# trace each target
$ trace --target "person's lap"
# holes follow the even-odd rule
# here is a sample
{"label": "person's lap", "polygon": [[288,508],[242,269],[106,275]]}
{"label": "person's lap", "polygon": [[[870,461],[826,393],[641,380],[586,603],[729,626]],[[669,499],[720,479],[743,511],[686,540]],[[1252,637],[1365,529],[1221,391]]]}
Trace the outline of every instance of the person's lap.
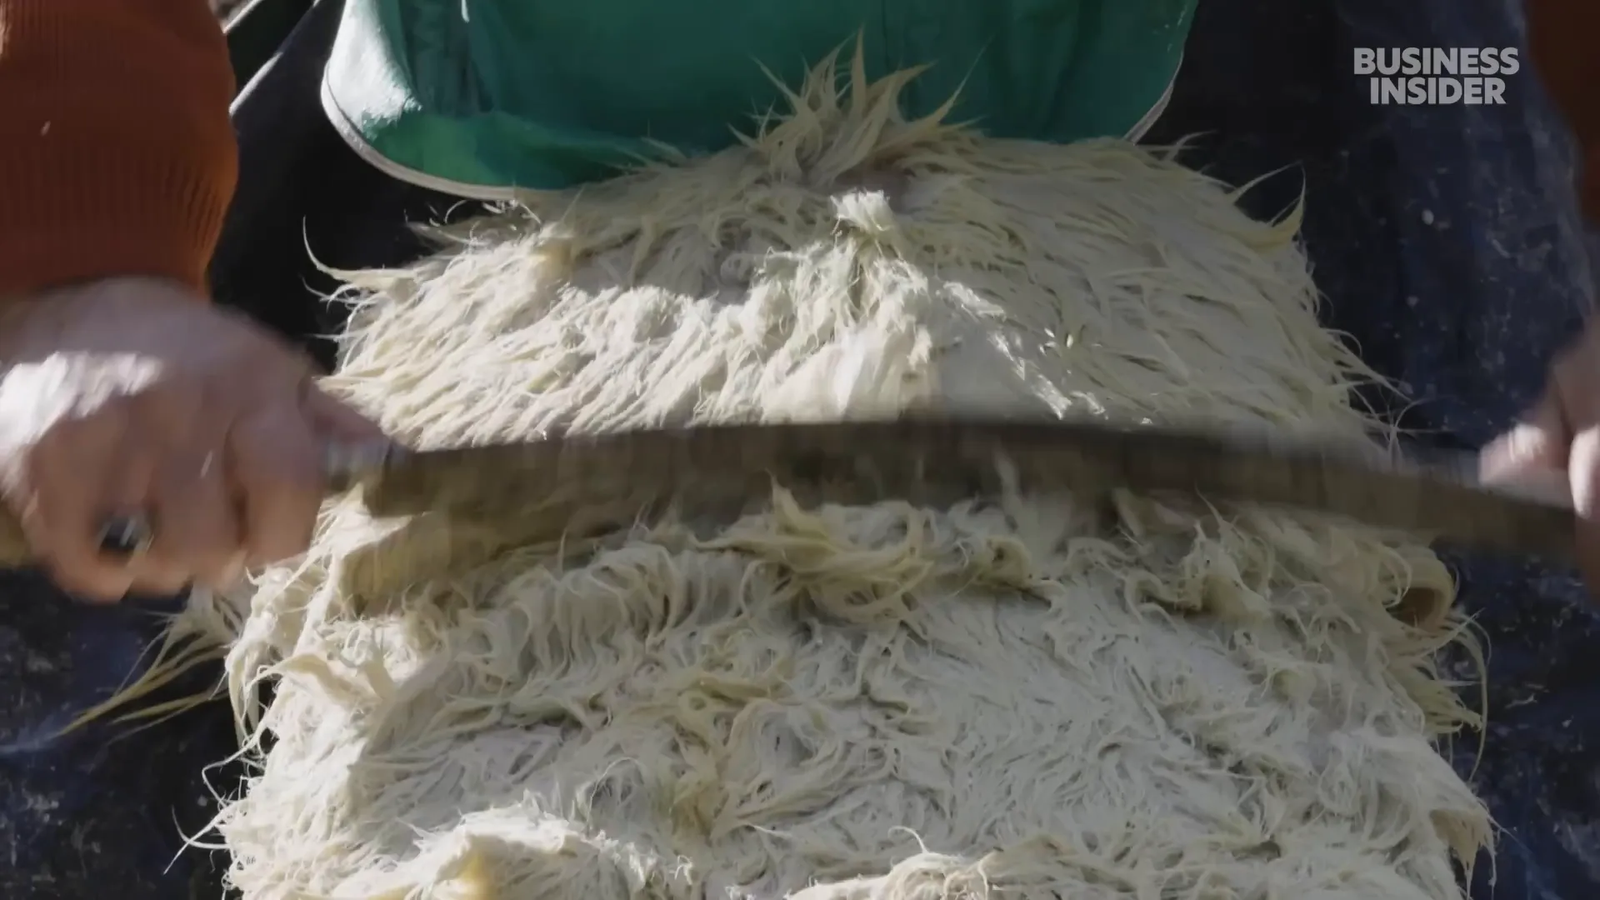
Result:
{"label": "person's lap", "polygon": [[[1589,301],[1587,265],[1568,183],[1571,162],[1552,111],[1534,89],[1531,72],[1517,78],[1506,107],[1370,107],[1350,67],[1350,46],[1495,46],[1519,42],[1518,0],[1432,0],[1419,6],[1360,0],[1289,5],[1265,0],[1204,0],[1172,105],[1147,141],[1211,131],[1193,150],[1194,163],[1239,183],[1281,166],[1295,167],[1253,191],[1248,200],[1262,216],[1279,213],[1307,187],[1306,240],[1328,303],[1328,323],[1352,334],[1370,364],[1399,381],[1420,401],[1404,421],[1440,443],[1475,447],[1504,425],[1540,387],[1545,360],[1573,329]],[[46,738],[66,717],[115,689],[159,624],[140,610],[77,607],[31,575],[0,576],[0,837],[13,854],[0,879],[9,897],[70,896],[116,887],[118,896],[159,900],[190,896],[192,878],[215,885],[208,859],[194,851],[180,857],[179,821],[191,829],[206,817],[202,769],[233,751],[228,712],[215,706],[110,744],[106,727],[54,742]],[[1600,652],[1600,620],[1572,578],[1515,562],[1462,560],[1463,599],[1489,634],[1493,653],[1488,742],[1474,780],[1505,828],[1496,866],[1480,866],[1476,896],[1490,897],[1485,878],[1498,870],[1497,900],[1582,896],[1600,886]],[[343,149],[313,102],[281,102],[315,86],[315,52],[281,54],[275,74],[284,92],[240,120],[246,179],[214,276],[220,297],[295,335],[336,327],[336,317],[301,299],[332,284],[308,265],[285,265],[306,244],[327,264],[344,267],[397,264],[419,249],[402,226],[444,212],[448,200],[387,181]],[[296,159],[317,163],[297,184],[248,178]],[[1476,735],[1454,748],[1464,773],[1478,761]]]}
{"label": "person's lap", "polygon": [[[0,846],[8,856],[0,867],[0,894],[11,898],[85,897],[107,892],[134,900],[190,897],[192,884],[217,884],[211,857],[198,852],[182,853],[182,834],[195,834],[215,811],[202,771],[224,759],[235,750],[231,717],[224,706],[199,709],[141,733],[104,724],[57,736],[83,708],[115,693],[161,627],[153,610],[173,607],[172,601],[106,608],[75,605],[37,574],[0,572]],[[238,772],[224,772],[217,780],[224,791],[232,789]],[[181,686],[193,691],[211,686],[204,675]],[[214,888],[196,896],[216,896]]]}
{"label": "person's lap", "polygon": [[[1281,9],[1267,0],[1213,0],[1202,5],[1172,113],[1159,126],[1167,138],[1207,128],[1221,132],[1209,156],[1217,175],[1237,182],[1298,161],[1308,201],[1304,233],[1320,286],[1328,298],[1325,321],[1349,334],[1367,363],[1396,382],[1410,402],[1397,418],[1421,440],[1444,447],[1479,447],[1503,429],[1541,390],[1546,362],[1577,330],[1592,301],[1586,242],[1573,198],[1571,141],[1526,67],[1510,87],[1506,106],[1406,107],[1369,105],[1351,66],[1351,47],[1472,47],[1520,45],[1523,29],[1519,0],[1432,0],[1419,4],[1337,0],[1326,8]],[[1461,601],[1487,636],[1491,655],[1487,739],[1480,759],[1478,734],[1462,735],[1451,750],[1504,829],[1494,863],[1477,866],[1474,896],[1521,900],[1592,895],[1600,882],[1600,617],[1574,576],[1525,562],[1451,556],[1461,580]],[[1303,182],[1289,174],[1255,192],[1256,211],[1269,216],[1291,202]],[[1368,398],[1400,414],[1393,397]]]}

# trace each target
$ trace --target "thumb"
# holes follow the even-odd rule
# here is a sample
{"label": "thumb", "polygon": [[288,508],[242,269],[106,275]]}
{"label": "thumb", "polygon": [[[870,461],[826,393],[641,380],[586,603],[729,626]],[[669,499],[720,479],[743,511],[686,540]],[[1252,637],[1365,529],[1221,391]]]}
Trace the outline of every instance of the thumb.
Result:
{"label": "thumb", "polygon": [[319,435],[325,439],[345,443],[359,444],[389,441],[388,437],[379,425],[350,406],[338,400],[315,386],[308,386],[302,400],[301,408]]}
{"label": "thumb", "polygon": [[1570,497],[1570,488],[1567,472],[1571,437],[1553,388],[1513,427],[1483,448],[1480,454],[1480,478],[1486,483],[1552,495],[1552,499]]}

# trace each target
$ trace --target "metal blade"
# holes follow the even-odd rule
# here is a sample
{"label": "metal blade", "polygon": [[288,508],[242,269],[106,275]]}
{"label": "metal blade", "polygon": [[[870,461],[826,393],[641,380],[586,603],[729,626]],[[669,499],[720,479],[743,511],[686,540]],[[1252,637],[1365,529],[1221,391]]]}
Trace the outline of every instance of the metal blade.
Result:
{"label": "metal blade", "polygon": [[940,505],[1000,492],[1004,480],[1028,492],[1070,491],[1095,494],[1123,488],[1147,492],[1196,492],[1211,499],[1296,507],[1346,516],[1370,525],[1473,547],[1567,560],[1572,556],[1575,516],[1569,504],[1496,490],[1479,483],[1475,454],[1426,465],[1369,447],[1252,434],[1144,427],[1114,427],[1096,422],[1038,422],[904,419],[895,421],[780,425],[738,425],[562,438],[520,444],[395,453],[346,473],[364,485],[364,502],[377,517],[436,512],[490,521],[501,517],[578,515],[585,509],[612,511],[590,523],[617,522],[672,496],[689,514],[730,513],[770,497],[774,480],[808,502],[866,503],[895,498],[920,505]]}

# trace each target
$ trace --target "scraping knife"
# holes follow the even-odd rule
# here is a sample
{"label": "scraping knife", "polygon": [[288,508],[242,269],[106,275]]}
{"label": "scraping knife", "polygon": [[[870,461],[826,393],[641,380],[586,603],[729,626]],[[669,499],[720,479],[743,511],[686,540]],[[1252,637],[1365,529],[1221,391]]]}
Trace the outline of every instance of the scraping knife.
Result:
{"label": "scraping knife", "polygon": [[[524,443],[423,451],[394,448],[332,448],[327,460],[329,491],[337,494],[360,486],[366,508],[378,518],[436,512],[484,522],[533,513],[548,519],[608,505],[628,509],[632,518],[652,503],[674,497],[685,513],[737,512],[747,504],[769,498],[774,480],[809,502],[867,503],[890,498],[932,506],[996,493],[1009,484],[1028,492],[1102,493],[1121,488],[1150,492],[1196,492],[1213,500],[1286,506],[1341,515],[1369,525],[1479,549],[1569,561],[1576,518],[1569,501],[1493,488],[1480,483],[1476,453],[1444,456],[1426,462],[1354,443],[1198,429],[1111,426],[1099,421],[1030,422],[911,418],[874,422],[720,426],[550,439]],[[155,523],[131,518],[107,524],[108,549],[146,542]],[[16,522],[0,520],[0,567],[26,564],[26,547]]]}

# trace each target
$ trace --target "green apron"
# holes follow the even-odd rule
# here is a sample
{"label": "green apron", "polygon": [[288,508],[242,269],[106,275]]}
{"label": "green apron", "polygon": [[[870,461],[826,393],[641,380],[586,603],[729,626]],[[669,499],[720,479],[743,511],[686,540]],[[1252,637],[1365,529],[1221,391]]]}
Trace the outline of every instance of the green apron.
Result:
{"label": "green apron", "polygon": [[760,113],[783,108],[774,78],[796,87],[812,65],[835,50],[851,51],[858,36],[871,78],[916,65],[932,64],[903,95],[907,115],[927,114],[959,93],[953,116],[996,136],[1063,142],[1106,136],[1137,137],[1159,114],[1172,88],[1196,0],[514,0],[348,0],[323,83],[323,103],[333,124],[360,155],[395,177],[446,193],[480,199],[511,199],[516,189],[557,189],[604,177],[659,154],[662,144],[686,155],[709,154],[734,144],[734,131],[751,132]]}

